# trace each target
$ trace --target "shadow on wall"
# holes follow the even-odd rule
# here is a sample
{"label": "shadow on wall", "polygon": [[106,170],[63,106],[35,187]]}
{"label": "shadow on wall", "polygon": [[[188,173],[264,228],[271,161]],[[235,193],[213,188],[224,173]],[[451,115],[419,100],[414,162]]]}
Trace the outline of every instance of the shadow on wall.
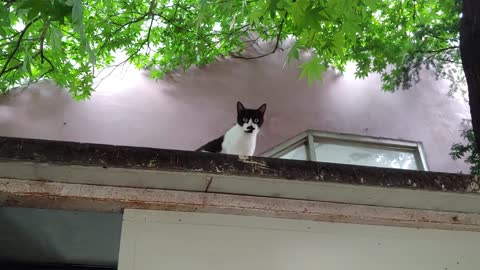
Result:
{"label": "shadow on wall", "polygon": [[117,266],[122,216],[121,214],[115,214],[84,212],[38,209],[16,208],[0,208],[0,262],[32,263],[74,264],[106,266]]}
{"label": "shadow on wall", "polygon": [[[286,101],[293,97],[300,104],[280,103],[277,107],[293,106],[297,107],[304,102],[309,100],[309,97],[304,95],[304,91],[311,91],[339,77],[328,71],[324,76],[324,82],[316,82],[314,87],[308,87],[306,80],[299,79],[301,71],[298,67],[299,62],[294,60],[288,66],[286,63],[288,50],[280,51],[276,53],[262,58],[251,60],[232,58],[220,58],[213,64],[209,64],[202,68],[194,68],[184,73],[177,73],[166,75],[163,81],[158,82],[163,93],[177,100],[192,104],[199,108],[210,107],[214,104],[222,106],[228,111],[234,109],[237,101],[242,101],[246,104],[251,104],[250,107],[257,107],[264,103],[279,103],[279,97]],[[148,77],[148,73],[145,73],[144,77]]]}
{"label": "shadow on wall", "polygon": [[236,115],[235,103],[240,100],[246,107],[255,108],[267,102],[265,120],[257,145],[257,155],[306,130],[315,130],[363,135],[423,142],[431,170],[457,172],[466,168],[462,161],[453,161],[448,154],[453,143],[460,141],[459,123],[465,118],[469,118],[468,105],[446,96],[446,92],[439,90],[447,88],[448,82],[435,80],[428,72],[423,72],[421,81],[409,90],[386,93],[381,90],[381,82],[378,73],[361,80],[355,79],[352,68],[342,75],[327,71],[322,82],[316,82],[311,88],[305,79],[299,79],[300,71],[297,63],[285,64],[288,48],[268,56],[256,60],[224,59],[199,69],[194,69],[185,73],[172,75],[157,81],[148,78],[148,73],[128,68],[123,73],[124,77],[113,74],[105,80],[89,100],[75,102],[67,93],[48,83],[37,84],[18,94],[0,97],[0,136],[10,136],[173,149],[192,150],[221,135],[235,123]]}
{"label": "shadow on wall", "polygon": [[[53,139],[62,139],[61,129],[66,123],[62,119],[66,108],[76,103],[68,93],[68,92],[58,87],[52,81],[43,81],[25,88],[20,88],[13,90],[6,95],[0,97],[0,136],[25,137],[32,137],[30,130],[36,130],[35,138]],[[54,129],[60,131],[52,137],[52,133],[44,127],[56,128]],[[53,115],[58,117],[51,117]]]}
{"label": "shadow on wall", "polygon": [[[287,50],[263,58],[252,60],[230,58],[220,60],[214,64],[208,65],[200,69],[196,68],[184,73],[179,73],[166,76],[164,80],[156,82],[156,86],[161,95],[171,100],[182,117],[180,121],[184,121],[200,136],[189,139],[195,141],[194,148],[222,134],[235,123],[236,112],[235,103],[240,100],[247,108],[258,108],[262,103],[267,103],[266,121],[259,139],[259,153],[265,150],[264,143],[269,140],[263,137],[273,133],[285,139],[305,130],[308,129],[302,119],[313,119],[320,124],[324,115],[315,114],[316,109],[311,106],[313,102],[318,101],[328,107],[329,100],[319,99],[317,91],[324,91],[323,85],[333,84],[340,77],[333,72],[325,72],[323,82],[315,82],[314,87],[309,87],[307,81],[299,78],[301,71],[298,67],[298,62],[286,66]],[[144,77],[148,77],[148,73],[145,73]]]}

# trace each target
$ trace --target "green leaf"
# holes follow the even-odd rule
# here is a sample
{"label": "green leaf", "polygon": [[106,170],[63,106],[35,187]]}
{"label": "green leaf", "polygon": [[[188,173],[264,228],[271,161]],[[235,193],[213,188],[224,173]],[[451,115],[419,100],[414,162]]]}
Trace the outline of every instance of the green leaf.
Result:
{"label": "green leaf", "polygon": [[67,3],[62,1],[60,2],[56,1],[52,1],[52,9],[50,13],[51,19],[52,21],[56,21],[60,23],[60,24],[64,24],[65,18],[71,15],[72,13],[72,7],[66,4]]}
{"label": "green leaf", "polygon": [[[371,8],[374,8],[377,4],[378,0],[362,0],[363,4]],[[443,2],[450,2],[448,1],[440,1]]]}
{"label": "green leaf", "polygon": [[56,53],[63,53],[62,48],[62,33],[58,28],[54,27],[49,27],[47,31],[47,38],[48,42],[54,51],[56,51]]}
{"label": "green leaf", "polygon": [[3,27],[9,27],[11,23],[9,16],[9,11],[5,6],[0,4],[0,28]]}
{"label": "green leaf", "polygon": [[94,52],[88,43],[87,43],[85,47],[85,49],[88,55],[88,62],[93,65],[97,64],[96,63],[96,57]]}
{"label": "green leaf", "polygon": [[337,48],[335,49],[343,49],[343,48],[345,45],[345,39],[341,32],[338,32],[333,36],[332,41],[333,45]]}
{"label": "green leaf", "polygon": [[261,8],[258,8],[251,10],[251,12],[247,15],[248,19],[251,24],[258,24],[260,23],[260,19],[264,13],[264,10]]}
{"label": "green leaf", "polygon": [[300,75],[300,79],[307,78],[308,82],[311,87],[316,79],[317,80],[321,81],[323,76],[322,77],[323,73],[328,69],[321,63],[321,59],[317,56],[319,55],[314,55],[308,62],[304,63],[299,67],[303,68],[303,70]]}
{"label": "green leaf", "polygon": [[270,14],[270,16],[272,19],[276,17],[277,4],[279,0],[270,0],[269,10]]}
{"label": "green leaf", "polygon": [[83,10],[82,1],[80,0],[67,0],[66,3],[67,5],[72,7],[72,21],[74,25],[79,25],[83,23]]}
{"label": "green leaf", "polygon": [[22,68],[23,70],[28,72],[30,76],[30,78],[33,78],[33,74],[32,72],[31,65],[33,61],[29,48],[26,47],[24,53],[23,65]]}
{"label": "green leaf", "polygon": [[[321,79],[321,74],[329,65],[340,69],[348,62],[356,62],[357,68],[356,75],[364,77],[373,72],[382,74],[383,89],[393,90],[403,87],[408,87],[418,80],[416,76],[424,65],[422,61],[428,58],[432,71],[441,78],[455,81],[453,85],[459,85],[460,77],[464,78],[461,66],[449,69],[447,60],[461,61],[458,50],[433,55],[425,52],[438,51],[458,43],[460,5],[458,1],[416,1],[416,20],[413,20],[413,1],[337,0],[251,0],[223,1],[193,0],[157,1],[154,9],[150,10],[151,1],[129,0],[125,1],[103,0],[15,0],[7,10],[5,4],[0,4],[0,44],[4,44],[0,50],[0,68],[5,64],[4,55],[13,55],[7,67],[18,67],[7,74],[0,74],[0,84],[10,86],[24,83],[27,73],[37,77],[49,71],[50,65],[40,65],[38,55],[33,60],[25,57],[26,48],[31,48],[32,53],[38,50],[45,23],[50,23],[45,40],[44,53],[55,66],[54,72],[47,74],[61,86],[70,88],[76,98],[88,98],[92,88],[92,65],[96,70],[113,64],[116,52],[126,52],[130,62],[139,67],[156,67],[164,73],[198,67],[214,62],[217,57],[240,53],[251,45],[252,41],[244,42],[246,38],[256,41],[275,41],[282,25],[281,38],[290,37],[296,42],[287,55],[287,60],[300,59],[300,51],[314,51],[315,57],[302,65],[302,77],[310,81]],[[22,41],[16,47],[16,40],[27,25]],[[260,54],[269,51],[262,47],[253,45]],[[154,26],[149,33],[148,26],[154,13]],[[221,25],[221,31],[212,31],[213,25]],[[30,24],[32,17],[39,18],[41,22]],[[254,35],[247,37],[251,33],[258,33],[260,40]]]}
{"label": "green leaf", "polygon": [[361,31],[362,30],[360,26],[361,22],[360,18],[353,13],[346,13],[345,20],[343,26],[343,31],[350,34],[354,34]]}
{"label": "green leaf", "polygon": [[150,78],[155,79],[161,79],[163,78],[165,74],[160,70],[158,69],[152,69],[150,73]]}
{"label": "green leaf", "polygon": [[290,63],[292,57],[296,59],[297,60],[299,60],[299,53],[298,48],[296,42],[292,47],[288,54],[288,58],[287,59],[288,63]]}
{"label": "green leaf", "polygon": [[198,13],[197,24],[200,24],[204,19],[207,16],[208,0],[199,0],[198,2],[198,6],[199,10]]}
{"label": "green leaf", "polygon": [[25,2],[21,3],[15,10],[16,15],[19,17],[26,17],[27,13],[28,14],[30,7],[28,6],[22,6],[26,3]]}

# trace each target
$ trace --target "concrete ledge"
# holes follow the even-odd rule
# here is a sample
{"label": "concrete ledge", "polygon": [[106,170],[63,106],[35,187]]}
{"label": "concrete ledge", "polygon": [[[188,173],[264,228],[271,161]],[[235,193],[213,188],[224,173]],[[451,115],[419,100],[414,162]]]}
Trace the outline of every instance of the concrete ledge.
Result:
{"label": "concrete ledge", "polygon": [[20,161],[57,164],[101,167],[106,168],[114,167],[118,168],[143,169],[183,172],[199,172],[220,175],[254,176],[259,177],[289,179],[317,182],[324,182],[370,186],[392,187],[455,192],[472,192],[472,183],[475,191],[479,191],[478,181],[472,175],[464,175],[391,169],[313,162],[257,157],[242,158],[238,156],[197,152],[108,145],[106,145],[15,138],[0,137],[0,161]]}
{"label": "concrete ledge", "polygon": [[43,208],[98,211],[103,212],[120,212],[124,209],[144,209],[210,213],[283,218],[345,223],[440,229],[470,231],[480,231],[480,215],[409,209],[353,205],[333,203],[233,195],[151,189],[73,184],[6,179],[0,179],[0,206]]}
{"label": "concrete ledge", "polygon": [[0,137],[0,178],[50,181],[56,182],[128,187],[222,193],[305,200],[430,210],[480,214],[480,197],[478,180],[470,175],[463,175],[366,167],[255,157],[249,157],[171,150],[105,145]]}

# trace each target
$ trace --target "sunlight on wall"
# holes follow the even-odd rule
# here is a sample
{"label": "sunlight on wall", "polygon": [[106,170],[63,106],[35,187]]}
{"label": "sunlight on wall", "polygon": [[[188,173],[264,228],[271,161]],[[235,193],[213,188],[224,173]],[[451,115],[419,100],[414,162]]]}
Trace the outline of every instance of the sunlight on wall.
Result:
{"label": "sunlight on wall", "polygon": [[343,74],[344,79],[355,80],[356,63],[352,62],[348,62],[345,68],[345,72]]}
{"label": "sunlight on wall", "polygon": [[334,69],[334,71],[337,76],[341,76],[343,78],[347,80],[356,80],[355,75],[356,67],[356,63],[352,62],[348,62],[345,67],[345,71],[343,72],[340,71],[336,69]]}
{"label": "sunlight on wall", "polygon": [[137,69],[134,65],[127,63],[127,56],[125,52],[122,51],[118,52],[118,51],[114,53],[114,57],[115,61],[112,65],[99,71],[96,75],[94,81],[95,94],[99,93],[103,95],[113,95],[117,93],[125,91],[140,84],[148,76],[144,71]]}

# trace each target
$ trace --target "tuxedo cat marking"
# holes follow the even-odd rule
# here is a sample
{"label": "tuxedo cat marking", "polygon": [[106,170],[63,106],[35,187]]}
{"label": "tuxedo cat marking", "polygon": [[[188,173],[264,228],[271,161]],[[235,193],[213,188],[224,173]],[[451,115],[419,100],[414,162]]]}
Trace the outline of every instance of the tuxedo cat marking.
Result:
{"label": "tuxedo cat marking", "polygon": [[256,139],[259,131],[264,121],[264,114],[266,110],[266,104],[264,104],[257,109],[246,109],[241,102],[237,102],[237,123],[225,133],[225,134],[218,138],[209,142],[197,150],[198,151],[239,155],[244,155],[251,156],[254,154],[256,145]]}

